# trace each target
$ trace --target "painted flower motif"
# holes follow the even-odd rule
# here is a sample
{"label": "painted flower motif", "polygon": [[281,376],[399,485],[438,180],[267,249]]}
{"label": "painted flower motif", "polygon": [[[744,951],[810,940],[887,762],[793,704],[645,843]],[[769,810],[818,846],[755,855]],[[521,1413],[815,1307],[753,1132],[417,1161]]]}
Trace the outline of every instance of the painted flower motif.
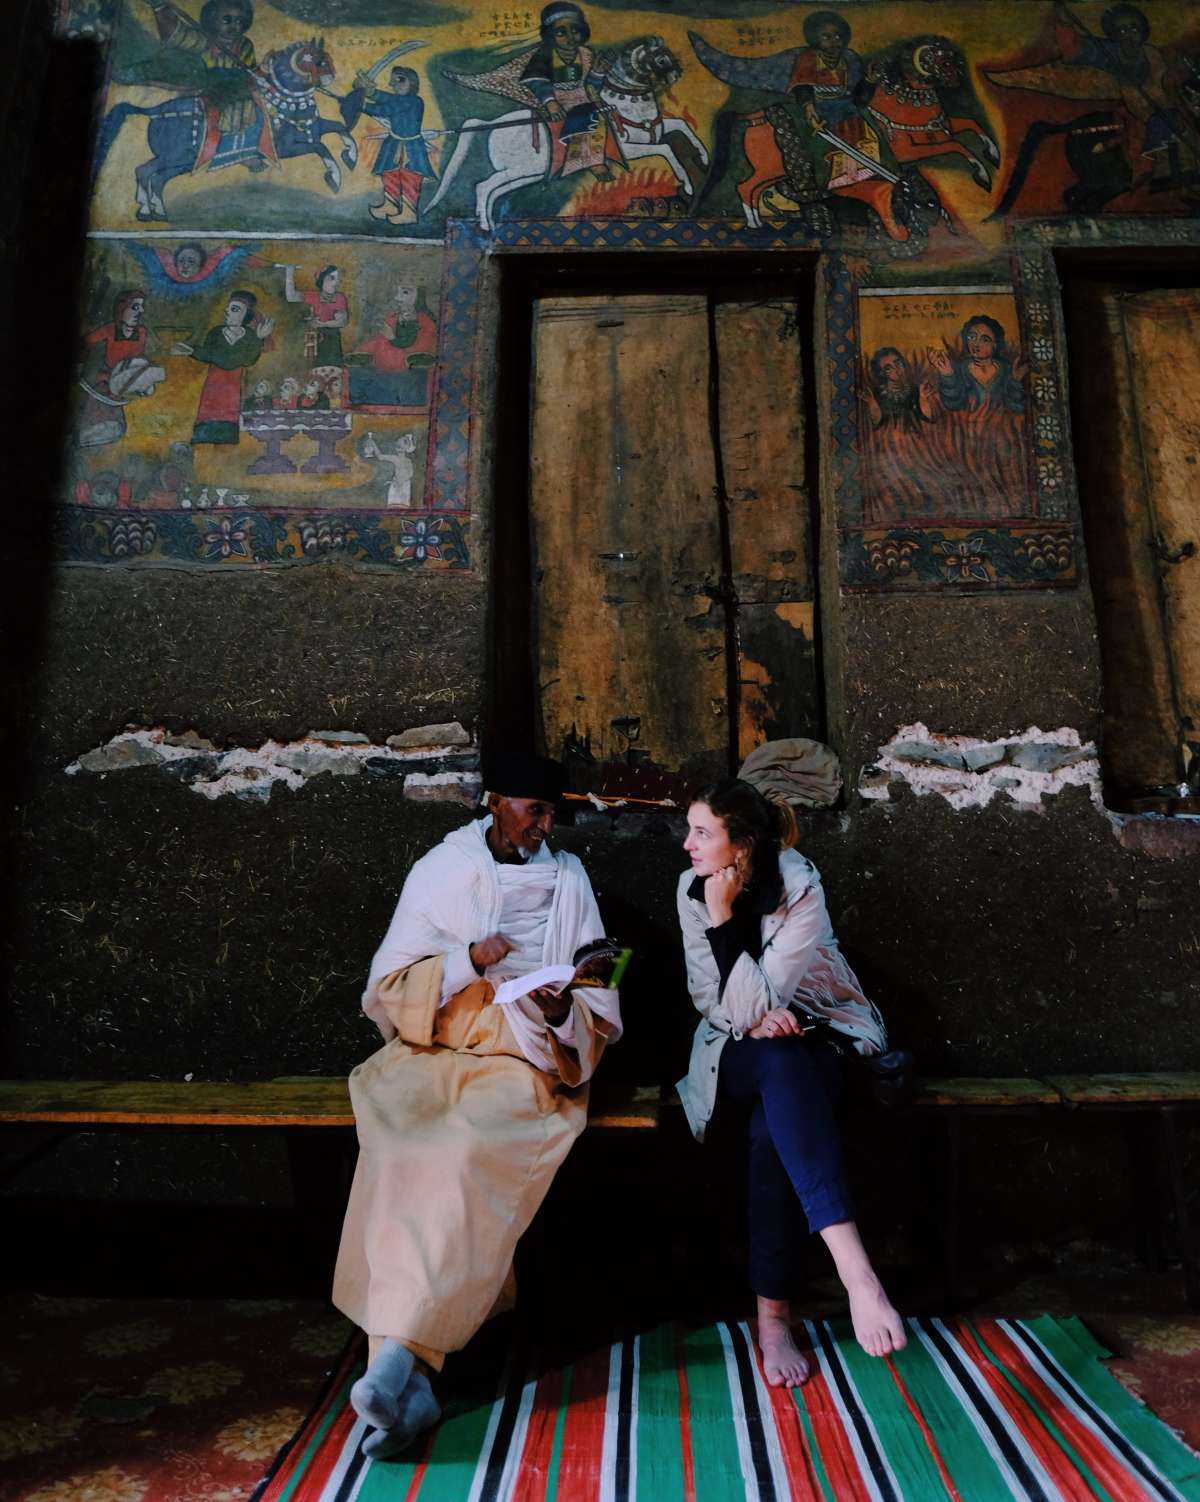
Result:
{"label": "painted flower motif", "polygon": [[1123,1333],[1131,1344],[1139,1348],[1173,1356],[1188,1356],[1200,1352],[1200,1329],[1193,1324],[1173,1323],[1158,1320],[1147,1319],[1131,1322],[1125,1326]]}
{"label": "painted flower motif", "polygon": [[410,520],[401,532],[396,553],[401,561],[423,562],[427,559],[442,560],[440,525],[437,521],[421,518]]}
{"label": "painted flower motif", "polygon": [[170,1337],[170,1327],[150,1320],[144,1320],[121,1326],[114,1326],[92,1332],[83,1342],[84,1348],[93,1354],[105,1356],[116,1356],[147,1351],[165,1343]]}
{"label": "painted flower motif", "polygon": [[0,1461],[28,1454],[36,1454],[54,1448],[77,1433],[84,1422],[57,1408],[50,1408],[41,1411],[0,1419]]}
{"label": "painted flower motif", "polygon": [[1056,441],[1061,435],[1061,429],[1057,417],[1051,413],[1040,413],[1035,416],[1034,424],[1037,437],[1042,440],[1048,442]]}
{"label": "painted flower motif", "polygon": [[1041,255],[1023,257],[1021,263],[1021,270],[1023,278],[1027,283],[1042,283],[1045,278],[1045,267]]}
{"label": "painted flower motif", "polygon": [[1026,303],[1025,308],[1027,320],[1031,326],[1044,326],[1049,322],[1050,312],[1049,305],[1044,302],[1035,300]]}
{"label": "painted flower motif", "polygon": [[989,583],[984,537],[976,536],[969,539],[962,539],[956,542],[945,540],[934,545],[934,551],[942,555],[942,567],[946,570],[947,582],[958,583],[975,580]]}
{"label": "painted flower motif", "polygon": [[228,1299],[223,1302],[223,1307],[229,1314],[240,1317],[253,1318],[285,1312],[293,1307],[293,1301],[277,1299]]}
{"label": "painted flower motif", "polygon": [[1055,492],[1064,484],[1064,473],[1061,465],[1057,460],[1047,458],[1037,460],[1037,477],[1039,489],[1045,492]]}
{"label": "painted flower motif", "polygon": [[78,1474],[28,1494],[24,1502],[139,1502],[150,1484],[146,1479],[131,1475],[118,1467],[112,1466],[92,1473]]}
{"label": "painted flower motif", "polygon": [[185,1405],[202,1398],[217,1396],[240,1384],[244,1378],[240,1371],[217,1362],[206,1362],[192,1366],[167,1368],[150,1377],[146,1389],[153,1393],[162,1393],[173,1405]]}
{"label": "painted flower motif", "polygon": [[28,1299],[31,1311],[41,1317],[52,1318],[73,1318],[92,1311],[100,1307],[104,1301],[98,1298],[78,1297],[65,1297],[35,1294]]}
{"label": "painted flower motif", "polygon": [[337,519],[302,520],[299,529],[301,545],[305,553],[328,552],[345,546],[347,541],[347,531],[344,523]]}
{"label": "painted flower motif", "polygon": [[203,539],[206,549],[206,560],[213,560],[249,556],[246,544],[248,530],[245,518],[240,518],[235,522],[227,518],[211,521]]}
{"label": "painted flower motif", "polygon": [[216,1448],[225,1454],[249,1461],[269,1461],[293,1434],[304,1418],[299,1409],[284,1407],[272,1412],[243,1418],[221,1429],[215,1439]]}
{"label": "painted flower motif", "polygon": [[1056,378],[1045,375],[1035,375],[1032,379],[1032,387],[1036,400],[1042,404],[1048,404],[1057,400],[1058,391]]}
{"label": "painted flower motif", "polygon": [[1048,362],[1052,360],[1054,353],[1053,344],[1050,339],[1042,337],[1035,337],[1031,342],[1032,355],[1035,360],[1041,362]]}
{"label": "painted flower motif", "polygon": [[344,1320],[303,1326],[294,1333],[289,1343],[292,1349],[299,1353],[319,1357],[335,1357],[342,1351],[352,1327]]}

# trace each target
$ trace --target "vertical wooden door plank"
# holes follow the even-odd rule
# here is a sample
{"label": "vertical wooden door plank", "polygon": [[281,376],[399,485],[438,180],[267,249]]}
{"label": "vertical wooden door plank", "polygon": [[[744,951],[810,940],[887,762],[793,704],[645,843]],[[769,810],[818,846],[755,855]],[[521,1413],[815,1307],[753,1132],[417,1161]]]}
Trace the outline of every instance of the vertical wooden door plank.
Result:
{"label": "vertical wooden door plank", "polygon": [[1178,739],[1181,752],[1189,741],[1200,749],[1200,342],[1200,290],[1170,288],[1121,298],[1132,379],[1136,389],[1135,412],[1164,608],[1167,646],[1179,725]]}
{"label": "vertical wooden door plank", "polygon": [[1129,792],[1172,784],[1178,779],[1176,717],[1154,547],[1153,527],[1135,409],[1138,399],[1126,346],[1121,296],[1114,287],[1079,282],[1068,285],[1073,355],[1071,370],[1073,411],[1096,415],[1077,443],[1081,506],[1103,666],[1104,740],[1102,750],[1106,777],[1116,788]]}
{"label": "vertical wooden door plank", "polygon": [[556,755],[572,737],[586,741],[596,762],[642,760],[702,776],[723,773],[729,763],[724,611],[715,596],[723,572],[709,411],[709,348],[706,299],[698,296],[647,296],[545,298],[535,307],[531,480],[538,677],[544,744]]}
{"label": "vertical wooden door plank", "polygon": [[741,758],[767,739],[821,735],[814,633],[814,600],[810,512],[805,473],[803,364],[795,298],[772,297],[717,301],[714,314],[719,373],[719,431],[725,490],[728,498],[731,563],[737,610],[739,705],[738,749]]}

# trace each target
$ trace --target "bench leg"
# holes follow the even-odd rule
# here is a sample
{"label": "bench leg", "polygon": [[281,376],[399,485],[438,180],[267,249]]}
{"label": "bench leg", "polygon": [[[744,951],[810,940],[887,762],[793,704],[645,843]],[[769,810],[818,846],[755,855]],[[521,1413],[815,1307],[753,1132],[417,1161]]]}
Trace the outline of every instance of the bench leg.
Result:
{"label": "bench leg", "polygon": [[924,1224],[923,1249],[932,1261],[938,1263],[941,1276],[941,1304],[947,1310],[953,1308],[959,1295],[960,1241],[961,1153],[960,1123],[956,1112],[940,1112],[927,1121],[922,1137],[920,1185],[917,1199],[924,1212],[919,1216]]}
{"label": "bench leg", "polygon": [[1200,1309],[1200,1250],[1191,1220],[1184,1171],[1183,1150],[1179,1138],[1177,1114],[1168,1107],[1159,1112],[1164,1162],[1176,1218],[1180,1254],[1183,1268],[1185,1297],[1189,1308]]}
{"label": "bench leg", "polygon": [[1161,1274],[1165,1264],[1162,1231],[1164,1204],[1164,1168],[1166,1153],[1160,1151],[1159,1125],[1154,1116],[1138,1112],[1129,1117],[1129,1130],[1124,1134],[1130,1157],[1130,1170],[1133,1186],[1138,1245],[1138,1253],[1150,1274]]}

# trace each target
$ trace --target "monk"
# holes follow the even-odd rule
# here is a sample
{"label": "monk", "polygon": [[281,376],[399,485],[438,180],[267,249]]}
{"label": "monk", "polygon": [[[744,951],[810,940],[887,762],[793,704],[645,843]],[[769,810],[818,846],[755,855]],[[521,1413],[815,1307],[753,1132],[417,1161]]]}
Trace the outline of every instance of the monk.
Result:
{"label": "monk", "polygon": [[603,936],[600,915],[580,861],[546,845],[563,782],[561,766],[544,758],[504,753],[485,768],[487,817],[454,831],[411,868],[385,939],[372,962],[362,1006],[384,1035],[385,1045],[349,1076],[360,1148],[335,1274],[332,1302],[370,1335],[369,1369],[351,1390],[351,1405],[367,1427],[362,1453],[378,1459],[397,1454],[441,1416],[429,1379],[489,1318],[514,1302],[513,1252],[586,1120],[588,1083],[606,1044],[619,1038],[622,1026],[615,989],[535,990],[514,1003],[492,1004],[496,986],[550,964],[571,963],[579,947]]}

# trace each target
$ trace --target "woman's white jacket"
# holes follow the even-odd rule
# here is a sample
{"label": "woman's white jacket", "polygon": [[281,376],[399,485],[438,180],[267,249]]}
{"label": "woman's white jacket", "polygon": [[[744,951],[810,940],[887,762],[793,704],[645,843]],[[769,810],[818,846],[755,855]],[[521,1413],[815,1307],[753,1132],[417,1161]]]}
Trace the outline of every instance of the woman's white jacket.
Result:
{"label": "woman's white jacket", "polygon": [[701,1141],[716,1104],[720,1054],[728,1039],[745,1037],[771,1009],[794,1003],[801,1011],[827,1020],[830,1026],[850,1039],[860,1054],[872,1055],[886,1050],[886,1032],[880,1015],[841,954],[830,922],[818,871],[807,859],[790,850],[781,853],[780,866],[785,892],[779,907],[761,918],[762,952],[757,961],[745,952],[737,958],[722,992],[719,971],[707,936],[710,920],[705,902],[687,895],[695,877],[691,869],[681,874],[677,896],[690,995],[701,1016],[693,1041],[689,1072],[678,1088],[692,1132]]}

